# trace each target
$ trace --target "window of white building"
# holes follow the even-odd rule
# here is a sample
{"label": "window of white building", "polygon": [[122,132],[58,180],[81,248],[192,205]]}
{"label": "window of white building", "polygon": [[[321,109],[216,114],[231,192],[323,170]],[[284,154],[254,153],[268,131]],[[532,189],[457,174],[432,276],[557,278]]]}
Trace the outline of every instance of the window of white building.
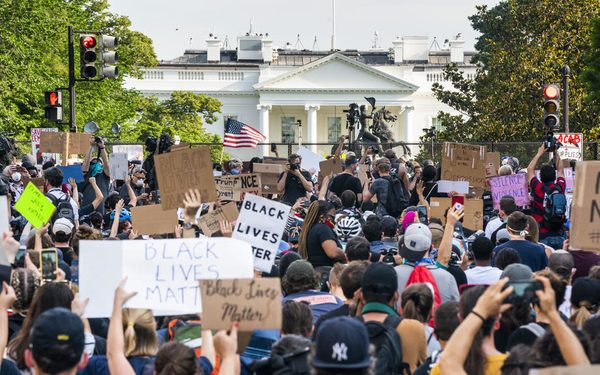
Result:
{"label": "window of white building", "polygon": [[281,116],[281,142],[290,144],[295,143],[295,137],[296,121],[295,117],[291,116]]}
{"label": "window of white building", "polygon": [[328,130],[328,142],[331,143],[337,143],[341,134],[341,117],[329,117],[327,118]]}
{"label": "window of white building", "polygon": [[444,127],[441,120],[436,117],[435,117],[431,119],[431,126],[436,129],[435,130],[439,132],[444,130]]}

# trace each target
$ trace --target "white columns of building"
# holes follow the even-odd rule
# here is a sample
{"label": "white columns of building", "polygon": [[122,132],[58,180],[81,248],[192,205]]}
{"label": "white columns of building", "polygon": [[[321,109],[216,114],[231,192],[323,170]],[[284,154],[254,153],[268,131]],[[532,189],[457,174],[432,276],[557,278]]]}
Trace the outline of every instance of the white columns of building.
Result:
{"label": "white columns of building", "polygon": [[308,111],[307,118],[307,143],[313,143],[310,147],[311,151],[317,153],[317,145],[313,145],[317,142],[317,112],[321,107],[318,105],[305,105],[305,110]]}
{"label": "white columns of building", "polygon": [[412,114],[415,106],[404,106],[402,114],[403,116],[403,122],[405,129],[405,142],[407,143],[416,142],[416,133],[414,128],[413,130],[414,125],[412,119]]}
{"label": "white columns of building", "polygon": [[257,109],[259,112],[259,130],[266,138],[264,142],[266,145],[262,146],[262,156],[268,156],[270,151],[268,143],[269,143],[269,112],[272,108],[272,106],[268,104],[258,104]]}

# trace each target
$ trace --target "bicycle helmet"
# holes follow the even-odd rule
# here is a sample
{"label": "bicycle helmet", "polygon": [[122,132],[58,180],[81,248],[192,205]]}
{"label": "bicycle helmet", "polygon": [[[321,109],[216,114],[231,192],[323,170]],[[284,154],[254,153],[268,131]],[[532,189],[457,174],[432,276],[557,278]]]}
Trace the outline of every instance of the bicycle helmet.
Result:
{"label": "bicycle helmet", "polygon": [[361,225],[359,221],[356,217],[344,216],[336,220],[336,224],[334,229],[336,234],[340,240],[346,241],[351,238],[355,237],[359,235],[361,231]]}

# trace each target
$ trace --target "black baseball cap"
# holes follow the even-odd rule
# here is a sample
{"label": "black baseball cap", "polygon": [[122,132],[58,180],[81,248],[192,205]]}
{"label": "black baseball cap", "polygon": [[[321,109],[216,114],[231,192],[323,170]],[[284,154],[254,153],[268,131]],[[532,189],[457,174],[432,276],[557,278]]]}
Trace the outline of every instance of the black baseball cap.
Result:
{"label": "black baseball cap", "polygon": [[357,319],[349,316],[343,316],[325,320],[321,325],[315,339],[315,355],[312,360],[312,367],[319,369],[365,369],[370,367],[371,361],[369,350],[369,338],[367,329],[365,325]]}
{"label": "black baseball cap", "polygon": [[393,267],[384,263],[379,262],[370,264],[365,272],[362,281],[362,292],[367,294],[371,293],[378,294],[394,294],[398,288],[398,277]]}
{"label": "black baseball cap", "polygon": [[36,320],[33,326],[30,339],[30,348],[36,362],[42,371],[53,374],[71,369],[79,363],[84,349],[85,342],[84,329],[83,324],[79,316],[64,308],[53,308],[41,314]]}

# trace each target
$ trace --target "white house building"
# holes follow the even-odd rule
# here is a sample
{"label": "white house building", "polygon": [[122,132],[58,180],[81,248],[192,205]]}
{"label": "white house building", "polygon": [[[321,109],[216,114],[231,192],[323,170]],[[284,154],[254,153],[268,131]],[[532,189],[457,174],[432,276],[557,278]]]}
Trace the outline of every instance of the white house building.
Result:
{"label": "white house building", "polygon": [[[163,61],[156,67],[145,70],[143,79],[127,79],[126,86],[165,100],[175,90],[187,90],[212,96],[220,100],[223,104],[220,121],[206,126],[208,131],[223,136],[224,123],[229,116],[254,127],[267,137],[266,143],[296,144],[335,143],[341,134],[347,134],[345,109],[352,103],[367,104],[363,97],[376,97],[378,107],[385,106],[399,117],[392,129],[397,141],[417,142],[425,128],[438,126],[436,116],[440,110],[454,112],[433,97],[430,86],[436,82],[446,85],[442,72],[445,64],[456,62],[469,79],[476,74],[476,66],[470,62],[474,53],[463,51],[464,41],[458,36],[446,42],[443,48],[439,48],[436,41],[424,36],[406,36],[397,38],[389,50],[374,48],[370,50],[317,51],[291,49],[274,49],[269,35],[248,34],[237,39],[237,49],[224,49],[222,41],[212,35],[207,41],[207,50],[186,50],[182,56],[168,61]],[[246,160],[253,156],[268,154],[269,146],[263,146],[256,149],[226,149],[230,154]],[[308,146],[320,154],[330,153],[331,146],[322,145]],[[287,147],[280,147],[281,154],[287,155]]]}

